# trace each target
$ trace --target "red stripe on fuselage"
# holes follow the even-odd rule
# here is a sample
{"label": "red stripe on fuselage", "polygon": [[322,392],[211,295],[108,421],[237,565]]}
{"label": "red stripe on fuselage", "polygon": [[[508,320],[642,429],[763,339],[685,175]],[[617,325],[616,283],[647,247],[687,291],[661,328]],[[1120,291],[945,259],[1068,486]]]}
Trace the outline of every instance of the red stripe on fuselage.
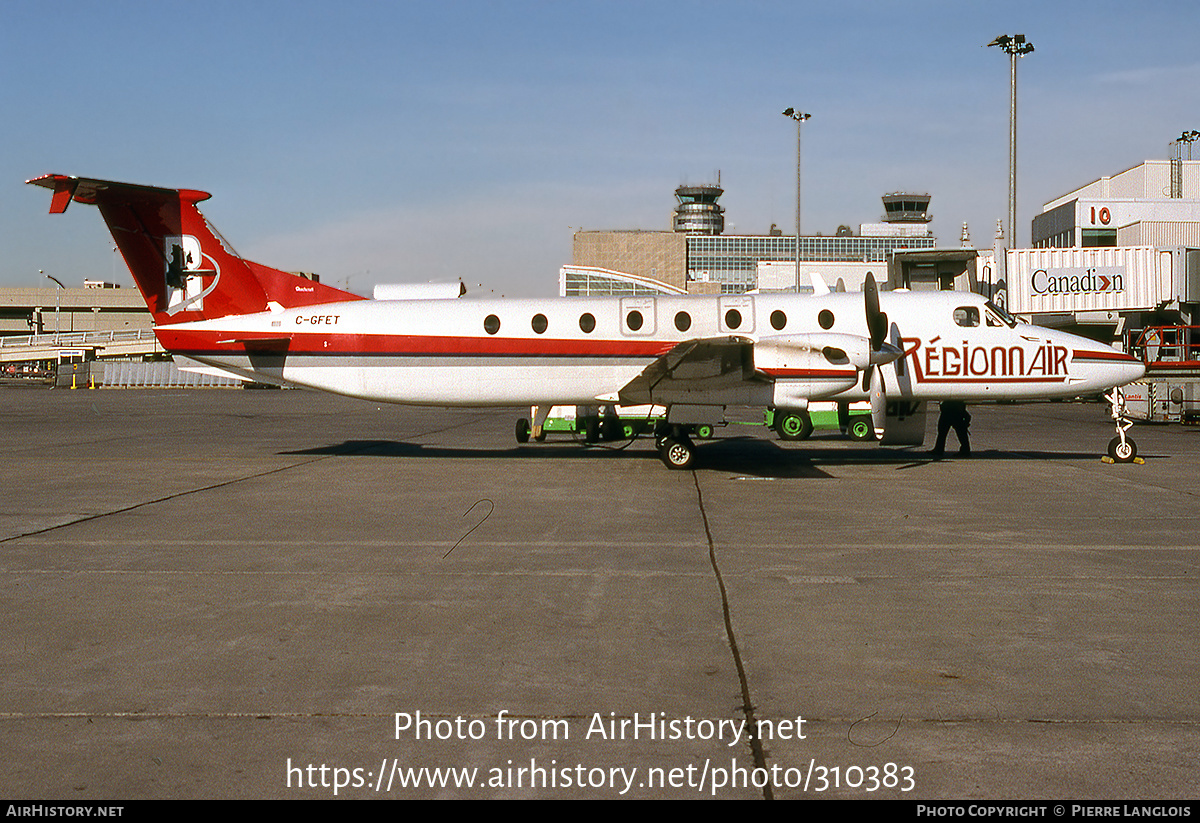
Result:
{"label": "red stripe on fuselage", "polygon": [[1106,362],[1124,362],[1135,363],[1140,362],[1134,357],[1126,353],[1115,351],[1095,351],[1075,350],[1072,354],[1072,360],[1092,360]]}
{"label": "red stripe on fuselage", "polygon": [[331,334],[294,332],[283,336],[278,331],[246,333],[223,331],[182,330],[160,326],[155,332],[163,346],[171,351],[241,352],[256,339],[268,342],[288,338],[286,348],[280,341],[279,346],[290,354],[333,354],[431,356],[481,355],[567,357],[658,357],[670,351],[676,343],[659,340],[609,340],[431,336],[415,335]]}
{"label": "red stripe on fuselage", "polygon": [[831,378],[852,378],[857,379],[857,370],[792,369],[783,369],[761,368],[763,373],[772,377],[808,377]]}
{"label": "red stripe on fuselage", "polygon": [[1066,382],[1067,376],[1059,377],[987,377],[969,378],[947,377],[932,377],[926,376],[917,378],[917,383],[960,384],[986,383],[997,384],[1022,383],[1057,383]]}

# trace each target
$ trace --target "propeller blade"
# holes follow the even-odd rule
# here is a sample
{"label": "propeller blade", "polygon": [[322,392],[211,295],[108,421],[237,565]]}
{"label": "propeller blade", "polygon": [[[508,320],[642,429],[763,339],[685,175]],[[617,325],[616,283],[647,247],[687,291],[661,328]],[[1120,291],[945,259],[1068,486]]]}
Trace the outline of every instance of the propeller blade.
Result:
{"label": "propeller blade", "polygon": [[887,333],[888,325],[887,315],[880,310],[879,303],[878,289],[873,274],[869,272],[864,283],[864,299],[867,325],[870,337],[872,350],[879,350],[884,343],[884,339]]}
{"label": "propeller blade", "polygon": [[[871,412],[872,422],[877,438],[882,438],[886,425],[886,399],[884,381],[880,375],[880,379],[873,380],[870,389]],[[870,370],[875,372],[875,366]]]}

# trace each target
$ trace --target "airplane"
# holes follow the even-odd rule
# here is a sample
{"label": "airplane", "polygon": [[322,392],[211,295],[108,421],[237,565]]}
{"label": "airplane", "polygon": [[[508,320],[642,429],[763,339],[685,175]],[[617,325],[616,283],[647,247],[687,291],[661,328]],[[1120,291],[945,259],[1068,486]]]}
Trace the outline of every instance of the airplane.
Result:
{"label": "airplane", "polygon": [[1143,376],[1146,366],[1128,354],[1082,337],[1021,322],[982,296],[963,292],[880,291],[869,274],[861,292],[831,291],[821,283],[813,295],[786,294],[460,299],[458,288],[442,297],[431,297],[428,286],[392,287],[389,299],[370,299],[241,258],[198,210],[209,193],[53,174],[26,181],[52,191],[50,214],[63,213],[72,202],[97,205],[151,312],[160,344],[189,367],[260,382],[305,387],[378,402],[461,407],[537,407],[527,432],[539,433],[552,406],[657,405],[668,411],[655,435],[660,457],[670,469],[692,469],[697,455],[691,436],[697,427],[720,423],[729,405],[768,407],[790,413],[804,412],[811,400],[869,401],[880,444],[921,445],[927,404],[934,400],[990,401],[1068,398],[1110,391],[1118,433],[1108,448],[1115,461],[1132,460],[1137,448],[1121,427],[1117,388]]}

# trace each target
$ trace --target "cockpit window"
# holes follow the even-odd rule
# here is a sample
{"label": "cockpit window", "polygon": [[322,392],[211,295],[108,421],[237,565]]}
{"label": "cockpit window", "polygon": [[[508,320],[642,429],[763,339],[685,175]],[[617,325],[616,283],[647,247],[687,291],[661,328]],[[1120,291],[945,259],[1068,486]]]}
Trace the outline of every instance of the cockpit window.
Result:
{"label": "cockpit window", "polygon": [[1006,311],[990,301],[985,304],[988,314],[988,325],[1006,325],[1011,328],[1015,328],[1017,324],[1017,320]]}
{"label": "cockpit window", "polygon": [[971,306],[958,307],[954,311],[954,319],[956,324],[962,327],[975,327],[979,325],[980,321],[980,314],[978,308]]}

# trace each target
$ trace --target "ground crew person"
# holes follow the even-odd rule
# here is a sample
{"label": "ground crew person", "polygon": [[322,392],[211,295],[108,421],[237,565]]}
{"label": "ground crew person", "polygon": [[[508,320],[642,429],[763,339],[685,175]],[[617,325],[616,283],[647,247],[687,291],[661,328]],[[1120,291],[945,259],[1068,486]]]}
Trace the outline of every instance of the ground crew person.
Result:
{"label": "ground crew person", "polygon": [[960,444],[959,455],[964,456],[969,456],[971,452],[969,440],[969,425],[972,418],[966,408],[965,401],[947,400],[940,403],[940,411],[938,423],[938,435],[932,454],[935,458],[939,458],[943,455],[948,432],[953,427]]}

